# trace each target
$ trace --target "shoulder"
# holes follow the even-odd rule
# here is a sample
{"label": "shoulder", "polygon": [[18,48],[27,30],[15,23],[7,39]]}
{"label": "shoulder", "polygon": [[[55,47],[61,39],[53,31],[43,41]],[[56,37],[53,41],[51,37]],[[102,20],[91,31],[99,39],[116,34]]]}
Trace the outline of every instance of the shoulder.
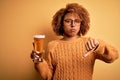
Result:
{"label": "shoulder", "polygon": [[47,47],[48,50],[52,50],[57,46],[55,45],[59,44],[58,40],[52,40],[54,41],[50,41],[47,46]]}
{"label": "shoulder", "polygon": [[48,46],[53,46],[57,44],[58,44],[58,40],[52,40],[54,41],[50,41],[48,44]]}

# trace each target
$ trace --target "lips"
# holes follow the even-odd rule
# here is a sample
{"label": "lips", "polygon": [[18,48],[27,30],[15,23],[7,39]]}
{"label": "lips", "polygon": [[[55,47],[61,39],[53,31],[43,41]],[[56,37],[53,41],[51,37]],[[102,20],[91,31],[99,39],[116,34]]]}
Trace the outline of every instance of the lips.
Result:
{"label": "lips", "polygon": [[69,30],[72,32],[76,32],[76,30],[74,29]]}

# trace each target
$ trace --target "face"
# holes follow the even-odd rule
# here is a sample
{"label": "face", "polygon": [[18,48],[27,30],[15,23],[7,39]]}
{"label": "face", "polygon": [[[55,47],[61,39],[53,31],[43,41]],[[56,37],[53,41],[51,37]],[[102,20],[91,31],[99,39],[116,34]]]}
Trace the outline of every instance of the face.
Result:
{"label": "face", "polygon": [[64,18],[63,22],[64,36],[72,37],[77,36],[78,36],[78,33],[80,29],[80,25],[81,21],[79,16],[77,15],[79,14],[73,13],[67,13]]}

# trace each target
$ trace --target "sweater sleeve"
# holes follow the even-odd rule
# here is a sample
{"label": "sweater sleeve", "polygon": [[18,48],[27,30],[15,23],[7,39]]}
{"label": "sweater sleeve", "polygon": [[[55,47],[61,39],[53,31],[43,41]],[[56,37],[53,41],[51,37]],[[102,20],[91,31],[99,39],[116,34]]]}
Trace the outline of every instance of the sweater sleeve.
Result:
{"label": "sweater sleeve", "polygon": [[111,63],[112,62],[118,58],[118,53],[117,49],[110,45],[101,40],[97,40],[99,41],[99,45],[95,51],[95,58],[98,59],[102,60],[107,63]]}
{"label": "sweater sleeve", "polygon": [[51,72],[47,63],[46,60],[43,60],[43,62],[37,63],[35,67],[36,67],[38,72],[40,73],[40,77],[44,80],[51,80],[51,75],[52,77]]}
{"label": "sweater sleeve", "polygon": [[50,68],[51,63],[50,65],[51,61],[51,60],[49,56],[46,58],[42,60],[44,61],[36,64],[35,63],[35,67],[39,73],[41,78],[44,80],[51,80],[52,76],[52,65]]}

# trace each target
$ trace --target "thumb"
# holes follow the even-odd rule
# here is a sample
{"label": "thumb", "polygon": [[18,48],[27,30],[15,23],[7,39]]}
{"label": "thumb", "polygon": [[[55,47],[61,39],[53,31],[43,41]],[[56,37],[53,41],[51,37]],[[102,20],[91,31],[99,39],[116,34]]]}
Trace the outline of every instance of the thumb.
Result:
{"label": "thumb", "polygon": [[35,49],[35,45],[33,41],[32,44],[34,49]]}

